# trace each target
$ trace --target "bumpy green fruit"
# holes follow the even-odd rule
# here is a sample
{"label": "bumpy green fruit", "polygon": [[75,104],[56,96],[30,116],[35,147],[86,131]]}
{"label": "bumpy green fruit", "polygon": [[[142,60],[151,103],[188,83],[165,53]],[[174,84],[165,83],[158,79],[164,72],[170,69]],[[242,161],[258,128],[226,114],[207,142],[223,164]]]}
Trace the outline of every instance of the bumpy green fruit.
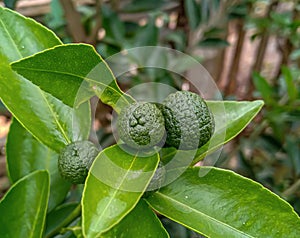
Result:
{"label": "bumpy green fruit", "polygon": [[166,141],[166,145],[184,150],[190,150],[199,148],[207,142],[208,142],[212,135],[214,130],[214,121],[213,116],[207,106],[204,100],[197,94],[191,92],[185,91],[178,91],[178,92],[171,94],[164,100],[163,104],[160,108],[164,116],[167,135]]}
{"label": "bumpy green fruit", "polygon": [[80,141],[69,144],[61,151],[58,161],[58,168],[63,178],[75,184],[80,184],[84,183],[88,173],[88,169],[96,156],[98,155],[99,151],[93,143],[89,141]]}
{"label": "bumpy green fruit", "polygon": [[152,147],[156,145],[163,139],[165,132],[164,123],[164,119],[162,113],[155,104],[147,102],[138,102],[130,105],[122,110],[118,118],[117,125],[118,132],[121,139],[129,146],[136,149],[147,149]]}

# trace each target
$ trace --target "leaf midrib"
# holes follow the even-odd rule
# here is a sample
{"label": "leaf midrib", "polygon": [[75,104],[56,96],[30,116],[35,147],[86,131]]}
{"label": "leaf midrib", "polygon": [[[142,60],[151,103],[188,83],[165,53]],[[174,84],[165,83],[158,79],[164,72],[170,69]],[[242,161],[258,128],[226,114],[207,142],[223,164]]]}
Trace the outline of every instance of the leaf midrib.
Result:
{"label": "leaf midrib", "polygon": [[8,36],[10,40],[12,43],[12,44],[16,50],[17,53],[19,54],[20,58],[23,58],[23,56],[19,50],[15,42],[9,33],[9,32],[6,27],[4,23],[1,19],[0,17],[1,26],[2,24],[3,28]]}
{"label": "leaf midrib", "polygon": [[[175,199],[160,192],[156,192],[156,195],[163,197],[165,200],[169,200],[178,205],[185,208],[186,209],[191,210],[196,213],[199,214],[204,217],[215,222],[220,225],[228,228],[239,234],[243,235],[244,237],[255,238],[255,237],[249,235],[243,232],[238,230],[235,228],[208,215],[199,211],[198,210],[183,203]],[[170,219],[171,217],[158,209],[157,210],[164,215],[168,216]],[[151,203],[149,204],[151,205],[156,209]],[[191,228],[194,230],[195,230],[194,228],[190,227]]]}
{"label": "leaf midrib", "polygon": [[[105,208],[101,214],[98,218],[96,224],[100,224],[99,223],[104,215],[109,206],[112,202],[116,195],[120,190],[119,190],[123,184],[129,172],[133,166],[137,158],[137,153],[134,158],[122,179],[118,187],[119,188],[116,188],[112,196],[110,196],[110,199]],[[97,236],[98,236],[104,232],[102,231],[97,234]],[[105,229],[105,230],[109,228],[109,227]]]}
{"label": "leaf midrib", "polygon": [[[30,235],[29,237],[34,237],[35,230],[36,228],[39,215],[41,209],[41,205],[43,201],[41,200],[43,200],[43,196],[40,196],[40,198],[38,204],[38,209],[36,213],[36,217],[35,215],[34,220]],[[39,194],[44,194],[46,186],[42,186],[43,188],[42,192]],[[40,231],[40,236],[42,232],[42,228]],[[49,189],[49,183],[47,188]]]}

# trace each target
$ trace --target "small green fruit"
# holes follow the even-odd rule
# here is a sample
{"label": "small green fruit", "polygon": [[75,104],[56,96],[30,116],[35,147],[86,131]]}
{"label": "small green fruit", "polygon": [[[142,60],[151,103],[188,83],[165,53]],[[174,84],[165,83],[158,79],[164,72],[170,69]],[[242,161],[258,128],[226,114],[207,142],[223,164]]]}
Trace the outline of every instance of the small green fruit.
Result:
{"label": "small green fruit", "polygon": [[214,130],[214,121],[213,116],[209,110],[204,100],[197,94],[191,92],[185,91],[178,91],[178,92],[171,94],[164,100],[163,104],[160,108],[164,116],[167,135],[166,141],[166,145],[184,150],[190,150],[199,148],[203,145],[208,142],[212,135]]}
{"label": "small green fruit", "polygon": [[80,141],[69,144],[65,147],[61,152],[59,156],[58,163],[58,168],[63,178],[69,181],[74,184],[80,184],[84,183],[88,173],[88,169],[96,156],[98,155],[99,151],[93,143],[89,141]]}
{"label": "small green fruit", "polygon": [[164,119],[162,113],[155,104],[147,102],[138,102],[130,105],[122,110],[118,118],[117,125],[118,132],[121,139],[129,146],[136,149],[147,149],[152,147],[156,145],[163,139],[165,132],[164,123]]}

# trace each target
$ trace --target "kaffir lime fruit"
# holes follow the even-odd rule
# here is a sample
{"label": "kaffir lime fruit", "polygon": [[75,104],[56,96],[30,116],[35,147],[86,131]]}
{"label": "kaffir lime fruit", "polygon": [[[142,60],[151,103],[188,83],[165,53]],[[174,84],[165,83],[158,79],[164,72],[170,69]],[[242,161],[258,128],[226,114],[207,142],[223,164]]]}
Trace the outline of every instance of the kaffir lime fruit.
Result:
{"label": "kaffir lime fruit", "polygon": [[61,152],[59,156],[58,163],[58,168],[63,178],[69,181],[74,184],[80,184],[84,183],[88,173],[88,169],[96,156],[98,155],[99,151],[93,143],[89,141],[77,141],[79,142],[74,142],[66,146]]}
{"label": "kaffir lime fruit", "polygon": [[164,100],[163,104],[160,108],[164,116],[165,122],[165,126],[167,134],[166,143],[167,146],[178,148],[184,150],[190,150],[199,148],[203,145],[208,142],[212,135],[214,130],[214,120],[213,116],[204,100],[197,94],[191,92],[185,91],[178,91],[178,92],[171,94]]}
{"label": "kaffir lime fruit", "polygon": [[120,138],[129,146],[136,149],[147,149],[152,147],[158,144],[163,139],[165,132],[164,123],[164,119],[162,113],[155,104],[147,102],[139,102],[130,105],[121,111],[117,121],[117,127]]}

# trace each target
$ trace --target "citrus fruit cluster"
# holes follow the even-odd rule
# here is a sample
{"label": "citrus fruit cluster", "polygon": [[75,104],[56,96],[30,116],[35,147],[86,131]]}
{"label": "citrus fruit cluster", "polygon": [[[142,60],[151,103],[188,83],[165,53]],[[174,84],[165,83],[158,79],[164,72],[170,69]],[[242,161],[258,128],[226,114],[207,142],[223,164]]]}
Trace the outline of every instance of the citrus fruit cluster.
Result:
{"label": "citrus fruit cluster", "polygon": [[197,94],[186,91],[178,91],[178,92],[171,94],[164,100],[162,104],[156,104],[148,102],[138,102],[130,105],[122,110],[118,118],[117,127],[120,138],[129,146],[136,149],[145,149],[150,148],[160,143],[165,137],[165,145],[171,147],[183,150],[191,150],[199,148],[203,145],[208,142],[212,135],[214,130],[214,120],[213,116],[204,100]]}
{"label": "citrus fruit cluster", "polygon": [[[214,130],[214,119],[212,114],[203,99],[198,95],[194,93],[185,91],[180,91],[171,94],[164,100],[162,104],[158,104],[147,102],[140,102],[132,104],[122,110],[118,118],[117,127],[120,138],[130,147],[138,150],[151,148],[160,143],[165,139],[165,146],[173,147],[183,150],[191,150],[196,149],[208,142],[212,135]],[[77,141],[68,145],[61,151],[58,162],[58,168],[62,177],[74,184],[79,184],[84,182],[88,173],[88,169],[95,158],[98,155],[99,151],[93,143],[88,141]],[[155,187],[154,183],[161,183],[163,176],[163,170],[159,170],[152,182],[149,187]]]}

